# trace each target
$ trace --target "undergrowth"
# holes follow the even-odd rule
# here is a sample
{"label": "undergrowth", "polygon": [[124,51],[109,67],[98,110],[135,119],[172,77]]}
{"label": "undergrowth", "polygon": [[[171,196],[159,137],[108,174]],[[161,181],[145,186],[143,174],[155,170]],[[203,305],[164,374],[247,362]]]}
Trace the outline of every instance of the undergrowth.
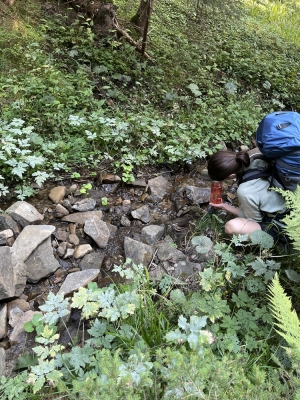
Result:
{"label": "undergrowth", "polygon": [[[299,81],[298,77],[299,53],[297,46],[287,46],[285,41],[246,17],[243,3],[235,3],[235,8],[211,2],[161,2],[155,5],[147,47],[151,60],[141,59],[132,46],[117,38],[99,39],[93,32],[92,21],[81,14],[76,15],[62,4],[58,14],[56,2],[50,3],[51,16],[36,2],[19,2],[7,11],[6,23],[1,27],[0,72],[1,124],[9,128],[15,119],[24,121],[24,126],[32,128],[29,151],[32,156],[34,151],[43,162],[19,175],[20,184],[28,185],[33,178],[31,173],[49,174],[52,164],[59,166],[80,164],[93,167],[102,162],[110,162],[112,166],[124,165],[132,169],[136,165],[164,163],[190,163],[215,151],[222,140],[232,146],[242,143],[252,145],[252,139],[258,122],[267,111],[299,107]],[[129,20],[135,10],[135,3],[125,3],[119,0],[119,17]],[[9,182],[19,178],[6,167],[4,178]],[[4,146],[10,135],[6,129],[3,135]],[[20,154],[14,163],[26,162]]]}

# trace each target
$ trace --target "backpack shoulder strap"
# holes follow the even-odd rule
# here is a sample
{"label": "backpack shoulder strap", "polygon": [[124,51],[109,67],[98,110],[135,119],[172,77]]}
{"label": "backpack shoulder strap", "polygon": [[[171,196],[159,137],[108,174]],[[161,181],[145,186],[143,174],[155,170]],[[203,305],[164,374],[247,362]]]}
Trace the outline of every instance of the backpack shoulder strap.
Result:
{"label": "backpack shoulder strap", "polygon": [[263,178],[268,178],[272,176],[272,170],[269,168],[258,167],[258,168],[246,170],[240,178],[238,182],[239,185],[245,182],[247,182],[254,179]]}

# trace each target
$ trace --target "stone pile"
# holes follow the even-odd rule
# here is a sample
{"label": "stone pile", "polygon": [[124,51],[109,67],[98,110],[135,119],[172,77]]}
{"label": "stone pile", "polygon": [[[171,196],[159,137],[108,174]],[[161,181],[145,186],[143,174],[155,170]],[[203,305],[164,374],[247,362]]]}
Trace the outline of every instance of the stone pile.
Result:
{"label": "stone pile", "polygon": [[[40,212],[32,205],[25,201],[18,201],[0,214],[0,376],[3,371],[5,353],[3,349],[23,341],[25,333],[22,327],[37,311],[33,300],[29,300],[23,293],[27,284],[35,285],[51,275],[54,286],[50,289],[67,295],[95,280],[104,285],[112,281],[105,279],[104,271],[108,263],[104,261],[113,253],[118,254],[121,262],[130,258],[133,263],[145,265],[153,278],[158,279],[166,273],[176,278],[184,279],[202,270],[206,262],[213,254],[213,242],[208,253],[199,253],[194,251],[193,245],[189,243],[190,253],[178,250],[172,232],[180,234],[183,225],[189,225],[189,212],[201,205],[209,202],[210,184],[206,181],[196,178],[180,180],[172,184],[162,175],[146,181],[138,179],[130,186],[130,196],[116,197],[121,183],[120,177],[112,175],[104,175],[98,185],[110,185],[107,198],[110,203],[110,193],[114,195],[114,201],[101,209],[101,198],[92,191],[83,198],[76,185],[55,187],[48,193],[53,205]],[[117,253],[114,241],[116,235],[123,244]],[[116,258],[112,257],[112,266]]]}

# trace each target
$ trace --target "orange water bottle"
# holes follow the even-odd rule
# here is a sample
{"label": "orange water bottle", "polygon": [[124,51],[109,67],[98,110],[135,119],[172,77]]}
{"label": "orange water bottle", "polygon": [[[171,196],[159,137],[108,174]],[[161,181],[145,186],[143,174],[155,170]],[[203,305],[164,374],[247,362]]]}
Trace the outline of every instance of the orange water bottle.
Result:
{"label": "orange water bottle", "polygon": [[222,183],[223,182],[213,181],[211,185],[211,192],[210,199],[210,203],[215,204],[220,204],[223,202],[222,199]]}

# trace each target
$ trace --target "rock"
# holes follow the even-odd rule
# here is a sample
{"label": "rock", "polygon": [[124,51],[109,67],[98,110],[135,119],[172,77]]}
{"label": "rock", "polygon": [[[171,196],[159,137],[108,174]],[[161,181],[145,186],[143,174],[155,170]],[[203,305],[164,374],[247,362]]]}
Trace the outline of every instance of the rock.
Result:
{"label": "rock", "polygon": [[105,254],[97,252],[93,252],[84,256],[82,260],[80,261],[79,266],[82,270],[93,269],[101,269],[102,264],[105,257]]}
{"label": "rock", "polygon": [[61,257],[63,257],[66,251],[67,247],[67,242],[61,242],[58,248],[57,249],[57,254]]}
{"label": "rock", "polygon": [[145,180],[143,179],[135,179],[135,181],[134,182],[130,182],[130,186],[131,185],[135,187],[142,188],[146,188],[147,184]]}
{"label": "rock", "polygon": [[66,242],[68,240],[69,234],[65,229],[59,228],[53,233],[53,236],[59,241]]}
{"label": "rock", "polygon": [[23,292],[26,285],[26,281],[27,277],[26,268],[24,262],[16,260],[13,264],[14,280],[15,292],[14,296],[18,297],[22,295]]}
{"label": "rock", "polygon": [[102,183],[108,184],[117,183],[121,182],[121,178],[119,176],[111,174],[102,174],[101,179],[102,177]]}
{"label": "rock", "polygon": [[89,244],[83,244],[85,245],[80,245],[76,248],[74,253],[73,256],[75,259],[79,259],[84,257],[84,256],[94,250],[92,248]]}
{"label": "rock", "polygon": [[64,186],[60,186],[52,188],[49,194],[49,198],[56,204],[62,202],[66,194],[66,187]]}
{"label": "rock", "polygon": [[89,219],[93,218],[94,216],[98,216],[101,220],[102,218],[102,211],[100,210],[94,210],[96,211],[79,212],[66,216],[62,218],[62,221],[74,223],[84,225],[86,220]]}
{"label": "rock", "polygon": [[115,236],[118,229],[115,225],[109,224],[111,223],[106,222],[106,224],[110,232],[110,239],[114,237]]}
{"label": "rock", "polygon": [[133,263],[137,265],[140,264],[145,265],[143,266],[148,266],[152,260],[153,252],[152,248],[148,245],[134,240],[128,237],[124,237],[124,245],[125,255],[126,259],[131,259]]}
{"label": "rock", "polygon": [[146,205],[143,206],[131,212],[132,217],[136,219],[140,220],[145,223],[148,223],[150,220],[150,216],[149,207]]}
{"label": "rock", "polygon": [[30,309],[30,304],[24,299],[19,298],[11,301],[7,304],[7,310],[8,314],[9,314],[12,308],[17,307],[24,312],[29,311]]}
{"label": "rock", "polygon": [[21,226],[9,215],[5,213],[1,213],[3,214],[0,214],[0,230],[4,230],[11,229],[13,232],[15,237],[17,237],[21,231]]}
{"label": "rock", "polygon": [[131,221],[124,215],[123,214],[120,221],[121,225],[126,227],[127,225],[127,227],[131,226]]}
{"label": "rock", "polygon": [[2,349],[0,346],[0,377],[4,375],[5,371],[6,359],[5,355],[5,351],[3,347]]}
{"label": "rock", "polygon": [[14,296],[15,292],[15,284],[14,273],[10,251],[10,249],[7,245],[3,247],[0,247],[0,300],[9,298]]}
{"label": "rock", "polygon": [[[7,305],[5,304],[1,305],[0,306],[0,339],[2,339],[7,336],[7,318],[8,314]],[[0,375],[1,377],[1,373]]]}
{"label": "rock", "polygon": [[151,245],[159,241],[163,236],[165,231],[165,227],[164,226],[154,225],[150,225],[148,226],[143,228],[141,232],[141,239],[146,243],[149,245]]}
{"label": "rock", "polygon": [[53,249],[51,245],[51,238],[49,237],[37,247],[27,259],[25,262],[27,274],[27,281],[33,283],[37,283],[40,279],[45,278],[52,274],[56,270],[59,268],[59,264],[55,257],[54,258]]}
{"label": "rock", "polygon": [[246,145],[243,145],[239,146],[239,151],[243,151],[248,152],[250,150],[248,146]]}
{"label": "rock", "polygon": [[24,201],[18,201],[15,203],[6,210],[6,213],[10,215],[14,220],[24,228],[26,226],[43,220],[43,215],[38,212],[35,207],[28,203]]}
{"label": "rock", "polygon": [[68,209],[63,206],[64,205],[58,204],[57,204],[55,208],[55,212],[61,215],[61,216],[65,216],[70,214],[69,213]]}
{"label": "rock", "polygon": [[129,200],[123,200],[122,203],[122,212],[124,212],[126,214],[130,214],[131,210],[131,201]]}
{"label": "rock", "polygon": [[80,212],[85,212],[94,210],[94,209],[96,205],[96,201],[95,200],[90,198],[85,198],[87,199],[84,199],[75,203],[71,208]]}
{"label": "rock", "polygon": [[17,324],[20,319],[21,319],[24,314],[24,313],[21,309],[17,307],[14,307],[10,310],[9,315],[9,325],[14,328]]}
{"label": "rock", "polygon": [[99,269],[88,269],[88,270],[76,272],[68,275],[66,278],[59,291],[58,294],[65,293],[63,294],[67,295],[77,290],[81,287],[85,287],[88,283],[93,281],[98,277],[99,273]]}
{"label": "rock", "polygon": [[14,236],[14,234],[12,230],[11,229],[7,229],[0,232],[0,245],[5,245],[7,244],[7,240],[12,237]]}
{"label": "rock", "polygon": [[160,261],[166,261],[170,260],[174,262],[176,262],[182,260],[186,260],[186,258],[185,254],[178,250],[168,241],[165,241],[158,245],[157,257],[158,257]]}
{"label": "rock", "polygon": [[26,337],[27,333],[24,331],[24,324],[32,320],[33,315],[38,314],[42,314],[39,312],[35,312],[30,310],[30,311],[25,312],[18,322],[9,336],[9,337],[11,344],[14,344],[23,342]]}
{"label": "rock", "polygon": [[68,242],[76,246],[79,245],[80,241],[77,235],[75,234],[70,234],[68,240],[70,241]]}
{"label": "rock", "polygon": [[84,232],[94,240],[100,248],[104,248],[107,246],[109,238],[110,238],[110,231],[107,226],[106,223],[96,216],[93,217],[93,218],[86,220],[84,227]]}
{"label": "rock", "polygon": [[23,262],[27,260],[27,259],[34,250],[55,231],[55,227],[51,225],[27,225],[23,230],[18,237],[14,243],[12,247],[12,257],[13,261],[17,260]]}
{"label": "rock", "polygon": [[69,224],[69,230],[70,234],[76,234],[76,224],[71,224],[73,223]]}
{"label": "rock", "polygon": [[208,203],[210,199],[210,192],[211,192],[210,188],[202,188],[194,186],[186,186],[185,189],[187,198],[193,203],[201,204]]}
{"label": "rock", "polygon": [[62,206],[66,209],[67,209],[69,213],[72,213],[73,211],[72,206],[69,200],[68,199],[64,199],[62,202]]}
{"label": "rock", "polygon": [[167,181],[163,176],[159,176],[148,181],[148,183],[151,193],[152,197],[154,201],[159,202],[163,200],[163,198],[172,193],[173,187],[170,182]]}
{"label": "rock", "polygon": [[194,263],[187,260],[183,261],[179,261],[179,262],[174,264],[174,271],[172,275],[175,277],[180,278],[186,278],[192,275],[197,274],[203,270],[204,264],[202,263]]}
{"label": "rock", "polygon": [[75,250],[70,248],[68,248],[65,255],[64,254],[64,259],[66,259],[72,257],[73,257],[73,256],[75,252]]}

